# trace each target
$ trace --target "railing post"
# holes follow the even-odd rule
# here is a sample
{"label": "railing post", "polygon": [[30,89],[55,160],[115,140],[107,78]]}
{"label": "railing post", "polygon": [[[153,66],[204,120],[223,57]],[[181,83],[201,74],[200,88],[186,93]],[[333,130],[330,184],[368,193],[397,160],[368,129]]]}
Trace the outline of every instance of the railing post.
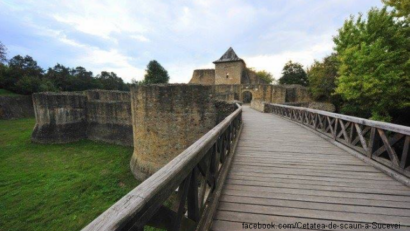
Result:
{"label": "railing post", "polygon": [[405,167],[409,152],[410,140],[410,136],[406,136],[405,139],[401,160],[400,167],[404,170],[406,166]]}
{"label": "railing post", "polygon": [[337,140],[337,133],[338,125],[339,121],[338,120],[340,119],[336,118],[335,119],[335,124],[333,136],[334,140]]}
{"label": "railing post", "polygon": [[222,164],[224,161],[225,156],[224,155],[225,151],[225,147],[224,134],[221,134],[219,138],[220,139],[219,142],[220,142],[219,145],[219,156],[220,160],[219,160]]}
{"label": "railing post", "polygon": [[225,132],[225,140],[226,144],[225,142],[226,148],[225,155],[227,156],[229,154],[230,146],[230,126],[228,126],[227,130]]}
{"label": "railing post", "polygon": [[368,150],[367,155],[369,158],[373,158],[372,157],[373,152],[377,149],[375,144],[376,142],[376,138],[377,140],[376,135],[377,137],[376,132],[376,128],[372,127],[371,130],[370,138],[368,146],[369,147]]}
{"label": "railing post", "polygon": [[[192,171],[191,176],[191,181],[189,185],[188,198],[188,218],[192,219],[193,221],[198,222],[200,218],[199,210],[198,191],[198,170],[196,166]],[[204,176],[206,182],[206,175],[205,177]]]}
{"label": "railing post", "polygon": [[177,215],[174,221],[174,223],[171,229],[171,231],[179,231],[180,229],[182,219],[185,212],[185,204],[189,188],[191,176],[191,174],[189,174],[187,178],[183,181],[179,187],[178,192],[178,197],[177,201],[178,205]]}
{"label": "railing post", "polygon": [[219,161],[217,157],[217,148],[218,144],[216,143],[215,143],[212,148],[211,158],[210,165],[210,173],[213,180],[213,183],[212,188],[215,184],[215,181],[218,169]]}

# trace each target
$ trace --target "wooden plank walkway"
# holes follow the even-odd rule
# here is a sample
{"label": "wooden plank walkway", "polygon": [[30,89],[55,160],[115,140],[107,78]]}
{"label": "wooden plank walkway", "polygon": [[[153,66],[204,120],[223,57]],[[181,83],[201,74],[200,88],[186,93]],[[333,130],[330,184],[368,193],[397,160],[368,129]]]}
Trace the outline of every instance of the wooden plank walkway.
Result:
{"label": "wooden plank walkway", "polygon": [[[343,224],[359,223],[363,224],[375,222],[401,225],[400,230],[410,230],[410,188],[394,180],[373,167],[366,164],[350,154],[316,135],[310,131],[281,117],[272,114],[260,113],[244,105],[243,110],[244,126],[231,168],[224,186],[217,213],[214,218],[212,230],[216,231],[225,230],[243,230],[243,222],[251,223],[278,224],[292,224],[296,222],[326,224],[331,222]],[[349,230],[366,230],[358,228]]]}

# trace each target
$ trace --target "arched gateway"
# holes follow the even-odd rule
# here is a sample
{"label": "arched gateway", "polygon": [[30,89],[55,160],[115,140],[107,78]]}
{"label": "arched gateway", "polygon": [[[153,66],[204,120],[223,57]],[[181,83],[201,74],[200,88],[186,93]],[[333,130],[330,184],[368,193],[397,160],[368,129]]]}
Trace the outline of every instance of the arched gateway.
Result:
{"label": "arched gateway", "polygon": [[253,96],[251,92],[249,91],[243,91],[242,94],[242,102],[245,104],[249,104],[252,100]]}

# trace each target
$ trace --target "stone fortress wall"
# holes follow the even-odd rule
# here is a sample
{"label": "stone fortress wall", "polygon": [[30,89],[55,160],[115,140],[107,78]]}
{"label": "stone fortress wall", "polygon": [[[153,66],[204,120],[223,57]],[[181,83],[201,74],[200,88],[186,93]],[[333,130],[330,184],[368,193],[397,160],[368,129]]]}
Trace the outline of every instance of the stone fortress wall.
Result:
{"label": "stone fortress wall", "polygon": [[136,86],[132,88],[131,93],[127,92],[96,90],[81,92],[41,93],[33,94],[33,99],[36,118],[36,123],[32,136],[32,141],[39,143],[67,143],[85,139],[129,146],[134,146],[134,153],[130,163],[131,169],[137,179],[144,180],[184,150],[230,114],[237,108],[235,103],[230,103],[219,100],[214,94],[214,86],[178,84]]}
{"label": "stone fortress wall", "polygon": [[27,118],[34,117],[34,112],[32,98],[31,96],[21,95],[17,95],[19,96],[0,96],[0,119],[12,119]]}
{"label": "stone fortress wall", "polygon": [[221,100],[231,101],[235,100],[239,101],[243,101],[245,92],[250,92],[252,96],[252,100],[258,100],[271,103],[283,103],[306,102],[310,102],[311,100],[309,96],[308,88],[298,85],[279,85],[257,84],[239,84],[237,85],[213,85],[215,97]]}
{"label": "stone fortress wall", "polygon": [[132,126],[131,105],[129,92],[115,91],[97,91],[86,91],[87,99],[87,138],[96,141],[101,141],[128,146],[133,146]]}
{"label": "stone fortress wall", "polygon": [[234,104],[216,100],[213,94],[213,90],[212,86],[198,85],[174,84],[176,85],[159,85],[137,86],[131,89],[132,120],[134,136],[134,151],[130,165],[132,171],[135,177],[140,180],[144,180],[162,167],[214,127],[228,115],[232,113],[236,108]]}
{"label": "stone fortress wall", "polygon": [[190,81],[191,84],[197,84],[210,85],[214,85],[215,83],[215,69],[197,69],[199,70],[194,70],[192,77]]}
{"label": "stone fortress wall", "polygon": [[[279,103],[286,103],[287,88],[283,86],[258,84],[222,85],[165,84],[164,84],[160,85],[134,86],[130,92],[96,90],[82,92],[42,93],[33,94],[33,99],[36,118],[36,125],[32,135],[32,141],[39,143],[66,143],[86,139],[128,146],[134,146],[134,152],[130,162],[131,170],[137,179],[144,180],[155,172],[184,150],[230,114],[237,108],[235,102],[241,101],[244,92],[251,92],[254,98],[253,102],[261,101]],[[298,92],[304,92],[303,87],[296,90],[290,90],[297,93],[295,99],[304,99]]]}
{"label": "stone fortress wall", "polygon": [[32,141],[39,143],[66,143],[88,138],[89,140],[101,141],[128,146],[132,146],[133,142],[132,133],[130,93],[126,92],[98,90],[92,90],[83,92],[40,93],[32,94],[36,119],[36,124],[32,136]]}
{"label": "stone fortress wall", "polygon": [[86,105],[87,99],[85,95],[81,93],[36,93],[32,95],[36,120],[36,124],[32,136],[32,141],[39,143],[66,143],[80,140],[86,138],[86,130],[87,126],[86,119]]}
{"label": "stone fortress wall", "polygon": [[[131,98],[129,92],[96,90],[81,92],[43,93],[33,94],[34,109],[36,118],[36,125],[32,137],[32,141],[40,143],[65,143],[87,138],[91,140],[100,141],[129,146],[133,145]],[[257,84],[251,85],[242,84],[240,85],[215,85],[209,86],[201,85],[164,85],[163,89],[172,89],[177,86],[188,91],[194,89],[204,97],[212,97],[213,100],[226,101],[243,101],[243,92],[252,92],[252,100],[259,100],[265,102],[276,103],[309,102],[309,100],[306,88],[298,86],[289,86]],[[155,100],[153,96],[146,95],[146,101]],[[182,103],[181,98],[176,104]],[[186,95],[188,99],[193,97]]]}

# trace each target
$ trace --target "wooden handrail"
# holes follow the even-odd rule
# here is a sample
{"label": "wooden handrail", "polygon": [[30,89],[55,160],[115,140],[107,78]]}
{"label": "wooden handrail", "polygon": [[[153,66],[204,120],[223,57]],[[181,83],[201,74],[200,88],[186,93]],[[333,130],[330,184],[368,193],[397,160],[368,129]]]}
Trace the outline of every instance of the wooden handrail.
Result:
{"label": "wooden handrail", "polygon": [[368,126],[374,127],[378,128],[395,132],[398,132],[403,134],[410,135],[410,127],[395,124],[384,122],[377,121],[351,116],[340,114],[325,111],[314,109],[300,107],[284,105],[276,104],[269,104],[271,105],[280,106],[284,108],[293,109],[297,109],[303,111],[320,114],[325,116],[329,116],[335,118],[343,119],[343,120],[361,124]]}
{"label": "wooden handrail", "polygon": [[409,155],[410,147],[410,127],[371,120],[313,109],[298,107],[276,104],[266,104],[267,110],[269,112],[280,115],[309,127],[363,154],[369,158],[378,162],[406,176],[410,177],[410,160]]}
{"label": "wooden handrail", "polygon": [[[169,230],[195,230],[203,217],[201,215],[207,210],[210,199],[215,188],[219,174],[225,167],[224,161],[231,155],[232,148],[231,147],[237,138],[242,122],[242,107],[237,104],[238,108],[221,122],[184,151],[126,195],[108,209],[83,229],[83,231],[124,230],[143,230],[145,225],[163,228]],[[174,210],[164,206],[164,202],[174,193],[178,187],[177,199],[175,203]],[[187,212],[187,216],[183,215]]]}

